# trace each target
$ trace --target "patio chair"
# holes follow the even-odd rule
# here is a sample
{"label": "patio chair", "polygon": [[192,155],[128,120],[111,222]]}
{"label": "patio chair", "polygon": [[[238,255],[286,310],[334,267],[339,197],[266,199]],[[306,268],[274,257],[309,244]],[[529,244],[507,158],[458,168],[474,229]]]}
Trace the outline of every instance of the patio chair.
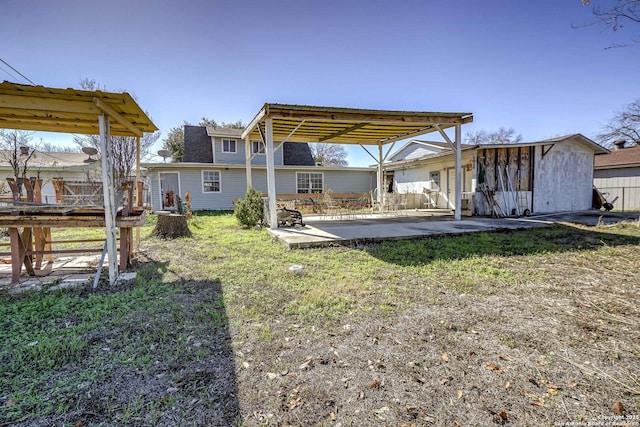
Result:
{"label": "patio chair", "polygon": [[380,212],[380,202],[378,201],[377,194],[377,189],[375,189],[369,193],[370,195],[370,213],[374,213],[376,210]]}
{"label": "patio chair", "polygon": [[407,202],[408,202],[407,198],[407,194],[400,194],[397,200],[398,200],[397,205],[397,209],[398,213],[402,213],[406,216],[408,215],[407,210]]}
{"label": "patio chair", "polygon": [[334,219],[342,219],[342,208],[329,194],[325,193],[322,199],[323,213],[325,216]]}

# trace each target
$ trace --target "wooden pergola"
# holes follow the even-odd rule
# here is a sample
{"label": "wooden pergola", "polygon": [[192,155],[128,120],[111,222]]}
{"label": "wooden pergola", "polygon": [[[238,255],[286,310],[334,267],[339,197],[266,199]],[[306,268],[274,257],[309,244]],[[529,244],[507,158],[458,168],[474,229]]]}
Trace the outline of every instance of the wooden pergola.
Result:
{"label": "wooden pergola", "polygon": [[[455,220],[461,220],[461,147],[462,141],[461,126],[473,121],[473,113],[422,112],[379,110],[274,104],[266,103],[241,134],[246,144],[247,187],[252,186],[250,140],[263,140],[266,152],[270,228],[277,228],[274,151],[280,148],[284,142],[291,140],[297,142],[344,144],[358,144],[377,162],[377,183],[379,202],[384,197],[383,186],[383,164],[393,148],[395,142],[438,131],[455,152],[456,183],[455,208]],[[445,131],[451,128],[455,129],[453,140]],[[377,147],[376,156],[367,147]]]}
{"label": "wooden pergola", "polygon": [[0,128],[21,130],[100,135],[104,205],[104,211],[110,285],[114,283],[118,276],[116,238],[116,214],[115,187],[112,166],[111,135],[137,137],[138,171],[139,176],[140,137],[146,132],[153,132],[159,130],[130,94],[106,92],[98,90],[92,91],[23,85],[5,81],[0,84]]}

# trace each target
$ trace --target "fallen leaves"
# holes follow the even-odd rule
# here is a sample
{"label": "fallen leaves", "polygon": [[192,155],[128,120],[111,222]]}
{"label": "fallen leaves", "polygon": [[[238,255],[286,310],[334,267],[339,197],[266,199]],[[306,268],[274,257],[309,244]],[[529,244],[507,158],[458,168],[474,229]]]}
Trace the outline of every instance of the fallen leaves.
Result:
{"label": "fallen leaves", "polygon": [[615,415],[622,415],[624,412],[624,405],[622,404],[623,403],[618,401],[614,403],[612,408]]}
{"label": "fallen leaves", "polygon": [[301,391],[297,388],[293,388],[291,395],[289,397],[288,401],[283,402],[282,407],[287,410],[292,410],[296,408],[297,407],[302,406],[303,402],[301,397],[299,395],[299,391]]}
{"label": "fallen leaves", "polygon": [[305,361],[299,366],[299,370],[306,370],[311,369],[314,365],[314,361],[313,357],[307,356],[306,358],[305,356]]}
{"label": "fallen leaves", "polygon": [[526,391],[525,390],[524,395],[532,400],[529,404],[533,406],[544,407],[544,399],[531,392]]}
{"label": "fallen leaves", "polygon": [[384,406],[386,407],[382,407],[374,411],[374,415],[379,419],[385,422],[386,418],[384,415],[384,414],[390,411],[389,407]]}

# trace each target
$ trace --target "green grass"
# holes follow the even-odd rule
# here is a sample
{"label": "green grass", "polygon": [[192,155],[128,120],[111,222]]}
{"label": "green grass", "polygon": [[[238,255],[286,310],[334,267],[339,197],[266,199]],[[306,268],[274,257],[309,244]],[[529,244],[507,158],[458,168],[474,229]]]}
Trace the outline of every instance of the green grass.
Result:
{"label": "green grass", "polygon": [[[211,335],[248,322],[261,326],[242,329],[245,339],[269,343],[274,337],[273,320],[282,320],[287,324],[314,325],[339,323],[342,316],[375,311],[382,315],[440,302],[442,292],[472,293],[483,297],[530,280],[544,280],[545,270],[538,265],[547,257],[580,255],[582,262],[596,262],[616,254],[627,245],[638,245],[640,230],[631,226],[591,229],[563,227],[386,242],[365,247],[334,247],[318,249],[290,250],[273,240],[265,230],[241,229],[230,213],[199,213],[189,224],[194,237],[162,242],[150,236],[155,217],[142,229],[142,246],[151,259],[134,267],[138,274],[136,284],[127,288],[30,293],[17,297],[2,296],[0,312],[0,396],[14,403],[3,408],[3,418],[10,422],[68,412],[77,404],[74,396],[90,384],[107,380],[121,372],[146,373],[158,365],[183,366],[212,358]],[[123,424],[139,425],[140,417],[156,418],[163,405],[172,405],[172,396],[147,400],[134,396],[112,396],[103,411]],[[304,273],[298,277],[287,270],[293,264],[303,265]],[[499,340],[507,347],[517,346],[513,338],[506,335]],[[77,233],[62,232],[68,238]]]}

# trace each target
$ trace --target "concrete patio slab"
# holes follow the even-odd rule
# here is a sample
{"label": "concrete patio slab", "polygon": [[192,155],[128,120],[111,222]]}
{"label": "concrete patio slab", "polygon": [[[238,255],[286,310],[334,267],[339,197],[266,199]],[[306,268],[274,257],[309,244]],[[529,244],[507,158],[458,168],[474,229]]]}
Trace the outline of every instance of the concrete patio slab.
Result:
{"label": "concrete patio slab", "polygon": [[409,239],[440,235],[452,235],[488,231],[524,229],[550,226],[557,223],[568,222],[588,225],[605,224],[622,221],[637,220],[639,214],[622,214],[593,211],[567,213],[516,218],[500,218],[466,217],[456,222],[451,215],[436,215],[410,211],[406,216],[389,216],[369,215],[355,219],[326,220],[311,216],[304,218],[305,226],[268,230],[271,234],[291,248],[303,248],[341,244],[347,244],[388,240]]}

